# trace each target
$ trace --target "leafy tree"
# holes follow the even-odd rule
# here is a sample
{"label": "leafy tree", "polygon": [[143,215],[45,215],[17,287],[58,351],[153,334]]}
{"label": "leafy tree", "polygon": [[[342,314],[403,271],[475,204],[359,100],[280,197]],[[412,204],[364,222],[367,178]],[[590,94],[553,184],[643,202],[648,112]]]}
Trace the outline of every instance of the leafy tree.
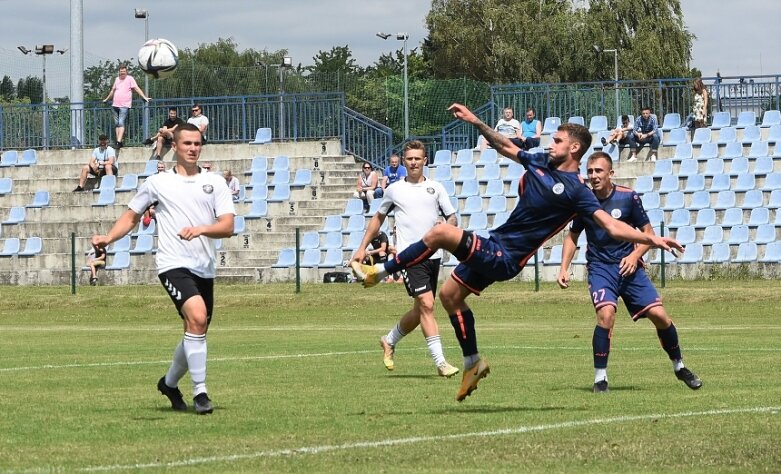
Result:
{"label": "leafy tree", "polygon": [[37,77],[27,76],[27,77],[18,81],[16,91],[17,89],[17,97],[19,98],[28,97],[31,104],[37,104],[43,102],[43,87],[42,80]]}
{"label": "leafy tree", "polygon": [[7,75],[5,75],[0,83],[0,96],[3,100],[8,101],[13,100],[16,95],[16,89],[11,78]]}

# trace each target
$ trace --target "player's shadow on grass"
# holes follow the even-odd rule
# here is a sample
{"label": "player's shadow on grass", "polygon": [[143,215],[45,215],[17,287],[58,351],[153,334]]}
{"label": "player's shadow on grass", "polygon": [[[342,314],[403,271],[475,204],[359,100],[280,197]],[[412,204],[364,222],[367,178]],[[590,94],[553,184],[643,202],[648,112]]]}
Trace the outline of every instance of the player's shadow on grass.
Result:
{"label": "player's shadow on grass", "polygon": [[414,379],[425,380],[439,378],[439,376],[435,374],[389,374],[388,377],[407,379]]}
{"label": "player's shadow on grass", "polygon": [[[629,385],[620,385],[616,386],[610,385],[608,390],[611,392],[623,392],[642,391],[645,390],[637,386]],[[588,392],[593,392],[593,387],[573,387],[572,389],[577,391]],[[570,389],[554,389],[551,391],[568,390]]]}
{"label": "player's shadow on grass", "polygon": [[444,410],[438,410],[431,413],[438,414],[452,414],[453,412],[474,413],[498,413],[521,412],[539,412],[562,411],[572,411],[573,407],[564,407],[552,406],[542,407],[520,406],[494,405],[480,405],[470,404],[472,405],[463,404],[456,407]]}

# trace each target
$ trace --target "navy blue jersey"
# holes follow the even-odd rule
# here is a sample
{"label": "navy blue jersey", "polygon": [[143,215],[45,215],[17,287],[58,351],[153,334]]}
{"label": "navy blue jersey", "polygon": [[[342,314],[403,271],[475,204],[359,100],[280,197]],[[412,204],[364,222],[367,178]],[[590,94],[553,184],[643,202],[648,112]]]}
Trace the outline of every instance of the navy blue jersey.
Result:
{"label": "navy blue jersey", "polygon": [[[586,258],[588,262],[620,263],[621,259],[627,256],[634,250],[635,244],[614,239],[608,235],[606,231],[596,224],[590,216],[580,216],[572,223],[572,231],[580,233],[585,227],[588,243]],[[635,228],[641,228],[648,224],[649,220],[643,207],[641,199],[635,191],[629,188],[621,186],[614,186],[612,193],[605,199],[599,201],[603,210],[615,218]]]}
{"label": "navy blue jersey", "polygon": [[491,232],[491,236],[511,255],[523,265],[545,241],[562,230],[576,215],[590,216],[600,208],[598,200],[584,182],[577,171],[571,172],[560,171],[551,166],[548,153],[530,153],[520,150],[517,155],[520,162],[528,171],[520,178],[518,203],[505,223]]}

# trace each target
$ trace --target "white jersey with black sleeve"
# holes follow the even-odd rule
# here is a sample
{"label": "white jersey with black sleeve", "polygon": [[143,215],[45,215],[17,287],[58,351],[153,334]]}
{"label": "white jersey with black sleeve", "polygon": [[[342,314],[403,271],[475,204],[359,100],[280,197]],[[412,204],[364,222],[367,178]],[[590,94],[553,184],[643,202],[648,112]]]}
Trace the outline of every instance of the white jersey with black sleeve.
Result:
{"label": "white jersey with black sleeve", "polygon": [[[426,179],[419,183],[410,183],[405,178],[386,188],[379,210],[384,215],[394,211],[396,230],[396,245],[399,252],[403,251],[409,245],[422,239],[426,232],[439,222],[441,216],[447,217],[456,213],[452,205],[445,189],[439,182]],[[442,251],[439,250],[429,258],[442,258]]]}
{"label": "white jersey with black sleeve", "polygon": [[231,194],[223,177],[213,173],[200,173],[193,176],[186,176],[170,171],[153,175],[146,179],[128,205],[133,212],[140,215],[152,204],[156,202],[156,216],[158,232],[158,250],[156,258],[158,274],[177,268],[186,268],[202,278],[214,278],[216,272],[215,265],[215,249],[213,239],[203,236],[188,241],[181,239],[178,234],[182,228],[214,224],[217,217],[227,214],[236,214]]}

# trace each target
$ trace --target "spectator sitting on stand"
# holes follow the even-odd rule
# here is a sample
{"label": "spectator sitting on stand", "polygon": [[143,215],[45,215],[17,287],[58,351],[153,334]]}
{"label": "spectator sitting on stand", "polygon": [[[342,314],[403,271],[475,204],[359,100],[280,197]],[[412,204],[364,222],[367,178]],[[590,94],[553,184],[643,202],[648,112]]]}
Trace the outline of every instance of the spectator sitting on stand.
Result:
{"label": "spectator sitting on stand", "polygon": [[106,250],[102,248],[97,248],[93,246],[87,253],[87,265],[89,266],[91,274],[90,279],[90,286],[97,286],[97,269],[100,267],[105,267],[106,261]]}
{"label": "spectator sitting on stand", "polygon": [[629,144],[629,133],[631,133],[633,129],[629,119],[628,115],[622,115],[622,125],[613,130],[608,138],[602,137],[601,142],[604,147],[617,142],[619,146],[625,146]]}
{"label": "spectator sitting on stand", "polygon": [[400,164],[400,160],[397,154],[393,153],[389,160],[389,165],[384,169],[383,176],[380,181],[380,186],[375,190],[374,197],[377,198],[381,198],[384,194],[384,190],[390,185],[407,176],[406,168]]}
{"label": "spectator sitting on stand", "polygon": [[78,186],[72,192],[84,191],[84,187],[89,175],[95,176],[99,179],[106,175],[118,175],[118,168],[116,162],[116,154],[114,149],[108,145],[108,136],[104,135],[99,135],[99,146],[94,149],[89,162],[81,168]]}
{"label": "spectator sitting on stand", "polygon": [[231,192],[233,201],[235,202],[239,200],[240,189],[240,184],[238,179],[232,173],[229,168],[222,173]]}
{"label": "spectator sitting on stand", "polygon": [[631,151],[631,155],[627,162],[633,162],[637,160],[637,149],[647,143],[650,147],[649,160],[653,162],[657,160],[657,151],[660,144],[660,138],[658,134],[658,122],[656,116],[651,113],[650,107],[644,107],[641,112],[641,115],[635,120],[634,129],[629,135],[629,146]]}
{"label": "spectator sitting on stand", "polygon": [[378,183],[378,175],[373,171],[371,163],[364,162],[362,166],[362,172],[360,173],[356,183],[356,190],[354,193],[354,197],[362,200],[363,204],[364,212],[368,212],[371,204],[374,198],[374,193]]}
{"label": "spectator sitting on stand", "polygon": [[185,124],[184,120],[178,117],[178,113],[175,107],[168,108],[168,117],[159,129],[157,133],[153,136],[144,141],[144,145],[150,145],[156,142],[156,148],[153,158],[159,160],[161,159],[163,147],[170,149],[173,138],[174,131],[180,126]]}
{"label": "spectator sitting on stand", "polygon": [[206,135],[209,125],[209,120],[206,116],[202,114],[202,107],[198,104],[194,104],[191,110],[192,116],[188,118],[187,123],[191,123],[197,127],[201,133],[202,146],[207,143],[207,139]]}

